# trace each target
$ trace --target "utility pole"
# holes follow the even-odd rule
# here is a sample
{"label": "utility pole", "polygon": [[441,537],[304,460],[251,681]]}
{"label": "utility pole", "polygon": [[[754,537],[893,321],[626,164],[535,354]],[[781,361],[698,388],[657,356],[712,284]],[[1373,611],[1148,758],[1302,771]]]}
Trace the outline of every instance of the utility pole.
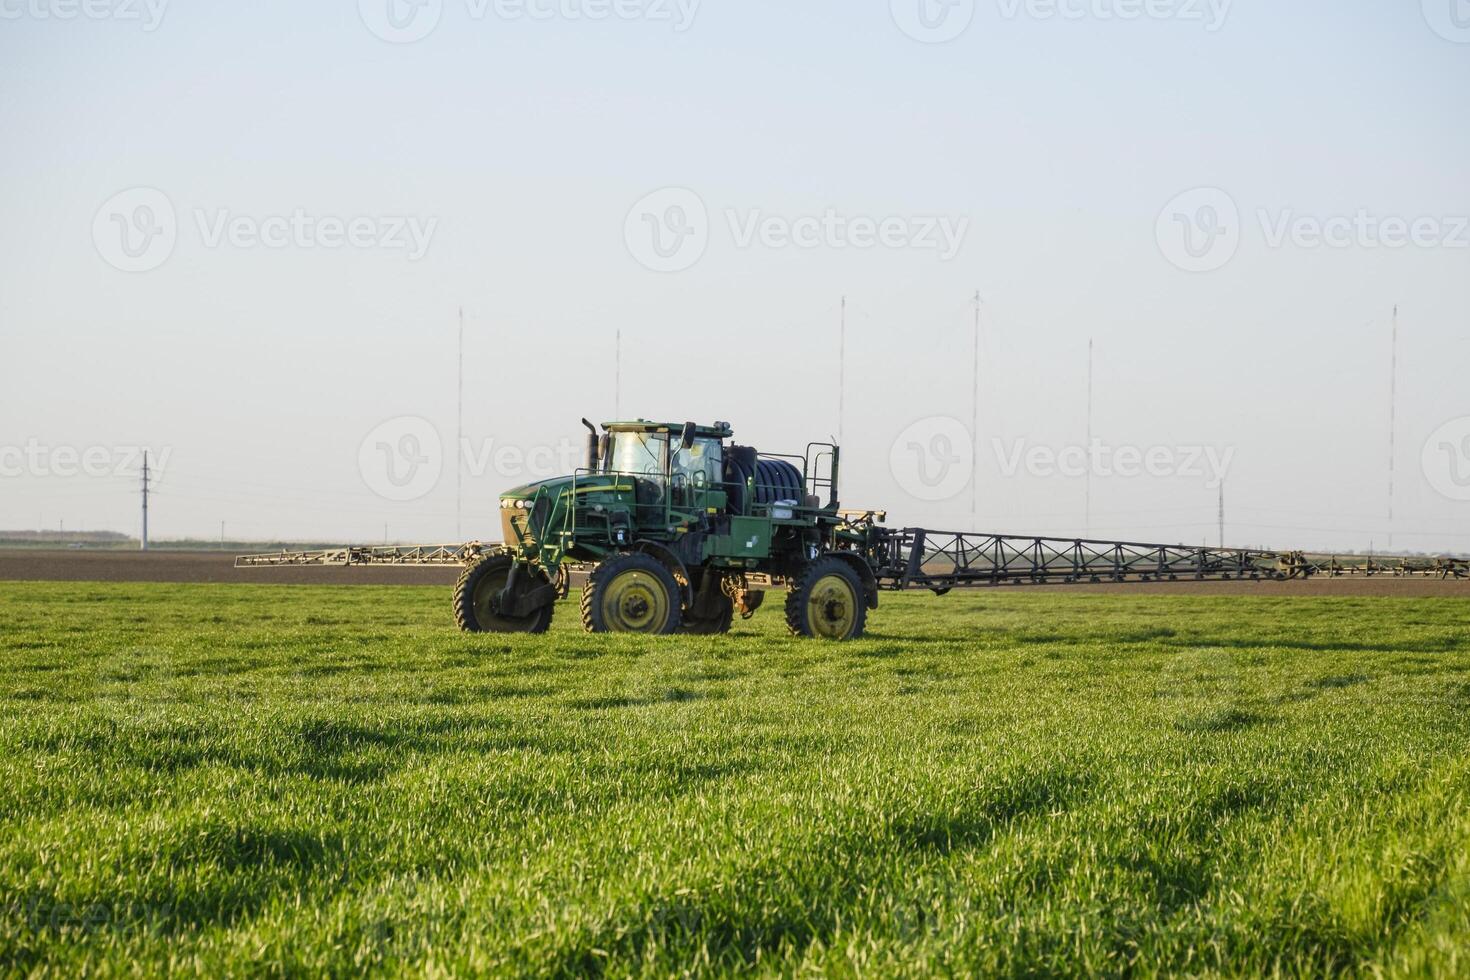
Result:
{"label": "utility pole", "polygon": [[1084,529],[1087,536],[1091,536],[1092,471],[1093,467],[1093,392],[1094,370],[1094,340],[1089,338],[1088,347],[1086,409],[1086,439],[1085,452],[1086,458],[1085,481],[1085,508]]}
{"label": "utility pole", "polygon": [[148,453],[144,449],[141,482],[142,505],[141,510],[142,525],[141,530],[141,551],[148,551],[148,503],[150,479]]}
{"label": "utility pole", "polygon": [[1388,500],[1388,547],[1390,554],[1393,549],[1393,535],[1396,468],[1396,412],[1398,325],[1398,306],[1396,303],[1393,312],[1391,358],[1389,441]]}
{"label": "utility pole", "polygon": [[971,477],[971,505],[972,523],[978,519],[978,499],[980,444],[979,421],[979,384],[981,329],[981,294],[978,288],[974,296],[973,358],[972,369],[972,438],[974,466]]}
{"label": "utility pole", "polygon": [[1218,512],[1219,528],[1219,546],[1222,551],[1225,547],[1225,524],[1224,481],[1222,480],[1219,486],[1219,508]]}
{"label": "utility pole", "polygon": [[220,544],[221,550],[224,550],[225,540],[225,522],[223,519],[220,523]]}
{"label": "utility pole", "polygon": [[616,332],[615,349],[615,398],[614,421],[622,421],[621,404],[621,331],[619,328]]}
{"label": "utility pole", "polygon": [[464,311],[461,305],[458,312],[458,371],[456,440],[454,450],[454,455],[456,474],[456,541],[463,541],[462,518],[463,488],[463,427],[464,405]]}

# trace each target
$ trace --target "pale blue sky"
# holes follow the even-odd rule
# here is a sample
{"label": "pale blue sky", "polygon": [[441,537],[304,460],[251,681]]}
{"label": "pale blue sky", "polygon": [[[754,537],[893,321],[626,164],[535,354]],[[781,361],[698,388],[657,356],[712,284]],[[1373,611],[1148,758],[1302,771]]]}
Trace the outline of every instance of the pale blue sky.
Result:
{"label": "pale blue sky", "polygon": [[[338,539],[450,540],[456,535],[453,473],[423,498],[398,503],[375,496],[359,470],[359,444],[376,425],[398,416],[426,417],[451,441],[455,426],[455,308],[468,311],[466,436],[526,449],[577,439],[579,416],[611,416],[613,331],[624,332],[623,414],[733,421],[743,442],[789,450],[837,432],[837,301],[849,297],[845,502],[889,508],[900,523],[1073,534],[1087,527],[1082,479],[1002,474],[991,440],[1061,448],[1084,440],[1087,339],[1097,343],[1094,434],[1114,446],[1226,446],[1235,452],[1227,484],[1231,543],[1283,547],[1384,547],[1387,537],[1389,330],[1393,304],[1402,305],[1395,545],[1470,552],[1470,505],[1439,492],[1420,462],[1424,442],[1445,422],[1470,415],[1470,247],[1271,247],[1261,219],[1432,218],[1445,238],[1470,210],[1470,46],[1434,31],[1435,2],[1234,2],[1215,31],[1207,2],[1158,0],[1168,18],[1102,19],[1120,0],[1073,2],[1074,20],[1006,0],[979,2],[970,28],[947,44],[923,44],[901,31],[887,2],[704,1],[683,32],[666,21],[477,17],[469,0],[445,0],[437,29],[414,44],[385,43],[353,2],[169,3],[154,31],[136,21],[39,18],[49,0],[0,0],[0,446],[169,447],[170,457],[153,515],[154,535],[296,536]],[[978,499],[916,500],[889,466],[894,438],[918,419],[970,419],[971,293],[985,294]],[[847,216],[967,219],[962,248],[947,262],[928,249],[738,248],[725,213],[817,217],[829,209]],[[1214,539],[1215,491],[1193,476],[1093,479],[1093,533],[1170,541]],[[95,527],[137,532],[136,493],[124,475],[60,477],[0,476],[0,527]],[[255,221],[300,210],[314,217],[434,221],[426,254],[414,262],[400,249],[207,245],[207,225],[225,213]],[[625,218],[642,197],[667,186],[694,190],[710,214],[710,247],[691,269],[659,274],[640,265],[625,239]],[[149,272],[119,272],[98,251],[93,220],[113,195],[139,186],[161,190],[177,213],[178,244]],[[1240,210],[1239,250],[1221,269],[1190,273],[1170,264],[1155,222],[1176,194],[1218,187]],[[465,479],[464,536],[496,536],[495,496],[519,475],[492,471]]]}

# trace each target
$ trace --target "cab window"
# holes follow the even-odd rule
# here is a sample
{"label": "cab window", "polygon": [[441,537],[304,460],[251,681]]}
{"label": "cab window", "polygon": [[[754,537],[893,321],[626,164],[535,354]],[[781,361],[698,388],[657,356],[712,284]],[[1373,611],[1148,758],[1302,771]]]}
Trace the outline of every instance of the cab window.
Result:
{"label": "cab window", "polygon": [[635,475],[662,476],[664,471],[664,460],[668,437],[665,433],[618,432],[613,434],[610,451],[609,467],[611,472]]}
{"label": "cab window", "polygon": [[722,481],[723,453],[721,440],[709,438],[698,438],[688,450],[676,446],[673,467],[674,475],[682,475],[689,485],[706,486],[716,486]]}

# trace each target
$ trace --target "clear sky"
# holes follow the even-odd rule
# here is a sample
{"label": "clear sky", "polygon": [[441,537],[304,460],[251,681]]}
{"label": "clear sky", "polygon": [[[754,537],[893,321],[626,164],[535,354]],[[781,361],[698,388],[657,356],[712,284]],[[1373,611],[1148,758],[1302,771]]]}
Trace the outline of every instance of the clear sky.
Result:
{"label": "clear sky", "polygon": [[[229,3],[189,0],[0,0],[0,528],[138,529],[135,446],[165,461],[152,512],[153,535],[247,538],[436,541],[498,536],[497,493],[545,472],[547,454],[576,454],[582,415],[732,421],[741,442],[783,451],[843,433],[845,504],[889,508],[895,524],[1214,542],[1219,491],[1190,455],[1226,461],[1227,544],[1282,547],[1470,551],[1470,11],[1461,0],[1056,0],[418,0]],[[1087,445],[1088,340],[1094,343],[1092,435],[1104,452],[1157,452],[1155,474],[1053,472],[1045,458]],[[455,466],[457,317],[465,309],[463,519],[457,519]],[[1394,501],[1388,498],[1393,306],[1400,306]],[[399,452],[429,466],[407,490],[373,469]],[[982,293],[978,430],[972,433],[974,292]],[[840,305],[846,296],[845,395],[839,400]],[[615,404],[616,331],[622,334],[620,405]]]}

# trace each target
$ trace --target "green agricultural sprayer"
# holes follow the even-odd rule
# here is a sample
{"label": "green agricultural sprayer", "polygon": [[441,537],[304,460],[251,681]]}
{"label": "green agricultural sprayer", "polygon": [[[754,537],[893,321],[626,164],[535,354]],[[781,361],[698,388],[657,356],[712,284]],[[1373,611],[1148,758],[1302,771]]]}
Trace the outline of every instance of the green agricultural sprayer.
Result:
{"label": "green agricultural sprayer", "polygon": [[452,603],[457,624],[468,632],[543,632],[549,628],[557,600],[569,594],[573,571],[586,572],[581,594],[582,625],[590,632],[715,634],[729,631],[736,612],[747,618],[755,613],[769,590],[784,590],[786,624],[797,635],[838,640],[858,638],[882,592],[922,587],[941,594],[960,587],[1112,582],[1274,580],[1313,576],[1427,576],[1470,579],[1470,562],[1454,559],[1343,560],[1275,552],[886,528],[880,511],[844,510],[837,499],[840,449],[831,443],[810,443],[802,455],[772,454],[733,444],[731,425],[634,421],[595,426],[583,419],[588,431],[586,466],[571,475],[524,486],[501,495],[502,543],[410,548],[360,548],[241,556],[238,567],[314,565],[463,565]]}

